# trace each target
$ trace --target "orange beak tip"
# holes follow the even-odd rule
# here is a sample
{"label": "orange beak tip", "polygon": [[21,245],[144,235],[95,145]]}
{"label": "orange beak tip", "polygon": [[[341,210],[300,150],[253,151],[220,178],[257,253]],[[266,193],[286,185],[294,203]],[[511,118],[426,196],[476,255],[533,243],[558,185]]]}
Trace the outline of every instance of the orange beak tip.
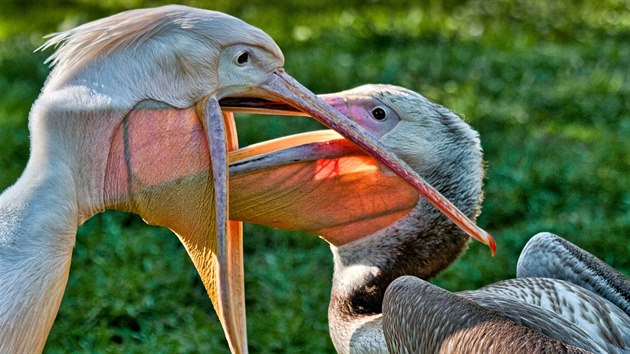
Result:
{"label": "orange beak tip", "polygon": [[490,248],[491,254],[494,257],[496,253],[496,243],[493,237],[489,234],[488,235],[488,247]]}

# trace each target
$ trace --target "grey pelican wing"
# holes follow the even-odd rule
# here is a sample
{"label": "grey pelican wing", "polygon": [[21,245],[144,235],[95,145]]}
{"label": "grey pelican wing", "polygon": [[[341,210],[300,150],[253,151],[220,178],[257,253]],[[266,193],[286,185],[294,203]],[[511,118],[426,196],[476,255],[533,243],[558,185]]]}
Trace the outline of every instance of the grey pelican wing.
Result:
{"label": "grey pelican wing", "polygon": [[614,269],[598,258],[580,248],[568,241],[556,235],[545,232],[538,234],[531,238],[522,251],[517,264],[517,277],[540,277],[560,279],[573,283],[591,291],[610,301],[630,316],[630,279]]}
{"label": "grey pelican wing", "polygon": [[[609,301],[590,291],[572,283],[558,279],[540,278],[516,278],[499,282],[477,290],[463,293],[469,298],[473,296],[477,297],[510,299],[516,303],[528,304],[543,310],[550,311],[562,317],[587,334],[592,340],[609,353],[619,352],[624,353],[630,352],[630,317]],[[553,337],[550,332],[541,331],[546,334]]]}
{"label": "grey pelican wing", "polygon": [[398,277],[387,289],[383,304],[383,329],[389,350],[393,353],[540,353],[586,353],[587,351],[550,338],[532,330],[460,296],[439,288],[421,279],[409,276]]}
{"label": "grey pelican wing", "polygon": [[480,305],[485,308],[496,312],[508,318],[521,325],[539,332],[549,337],[568,344],[596,353],[610,353],[614,351],[605,350],[591,339],[588,334],[572,323],[561,316],[551,311],[508,297],[498,297],[494,294],[488,292],[466,291],[457,294]]}

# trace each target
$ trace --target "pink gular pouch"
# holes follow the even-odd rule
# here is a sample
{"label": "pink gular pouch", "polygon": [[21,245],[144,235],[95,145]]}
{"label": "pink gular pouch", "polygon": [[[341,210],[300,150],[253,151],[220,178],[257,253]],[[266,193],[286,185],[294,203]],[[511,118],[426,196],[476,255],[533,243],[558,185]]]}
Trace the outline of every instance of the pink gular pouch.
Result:
{"label": "pink gular pouch", "polygon": [[[386,170],[372,157],[333,131],[327,130],[295,135],[253,145],[230,153],[228,159],[233,167],[229,182],[229,219],[257,223],[290,230],[302,230],[323,236],[332,244],[342,244],[369,234],[390,224],[407,214],[418,201],[418,193],[398,176]],[[199,122],[195,108],[177,109],[150,102],[137,107],[129,114],[114,134],[107,167],[105,194],[108,204],[117,209],[139,212],[149,224],[168,225],[176,233],[186,236],[194,225],[193,219],[203,220],[210,210],[194,210],[194,206],[210,207],[210,203],[204,200],[211,191],[210,160],[204,129]],[[268,158],[257,168],[248,167],[247,171],[239,170],[239,161],[248,161],[264,155]],[[228,141],[235,142],[235,131],[229,129]],[[152,211],[146,209],[146,205],[152,205]],[[229,112],[223,115],[231,120]],[[155,208],[155,202],[164,207]]]}

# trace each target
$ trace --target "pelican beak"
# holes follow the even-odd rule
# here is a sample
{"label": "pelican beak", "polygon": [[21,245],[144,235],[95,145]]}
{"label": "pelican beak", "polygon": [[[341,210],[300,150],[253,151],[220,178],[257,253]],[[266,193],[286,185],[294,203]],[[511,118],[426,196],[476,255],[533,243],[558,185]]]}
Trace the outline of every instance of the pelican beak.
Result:
{"label": "pelican beak", "polygon": [[[410,167],[357,124],[336,110],[328,103],[311,92],[282,70],[277,70],[270,77],[247,95],[253,95],[271,101],[279,101],[285,103],[310,116],[337,132],[386,166],[412,186],[424,197],[469,235],[475,239],[489,246],[492,254],[496,253],[496,245],[493,237],[480,228],[434,188],[426,182]],[[228,107],[222,105],[224,109]]]}
{"label": "pelican beak", "polygon": [[[194,233],[202,239],[193,238],[184,243],[200,275],[217,313],[232,353],[247,353],[247,346],[242,245],[242,223],[228,220],[228,185],[229,181],[227,157],[227,152],[238,148],[238,144],[234,119],[231,113],[222,113],[218,101],[212,96],[197,106],[197,114],[205,130],[210,158],[210,166],[209,175],[212,179],[213,193],[210,193],[210,221],[209,229],[202,233]],[[202,247],[201,253],[194,249],[206,245],[208,239],[216,242],[209,249]]]}

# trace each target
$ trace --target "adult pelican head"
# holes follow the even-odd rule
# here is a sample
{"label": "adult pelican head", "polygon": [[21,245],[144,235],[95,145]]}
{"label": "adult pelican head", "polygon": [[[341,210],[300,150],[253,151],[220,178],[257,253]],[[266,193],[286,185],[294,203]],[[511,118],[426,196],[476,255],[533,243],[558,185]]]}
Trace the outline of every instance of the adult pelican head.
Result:
{"label": "adult pelican head", "polygon": [[[287,104],[317,119],[345,136],[416,186],[422,187],[423,183],[417,174],[363,130],[298,83],[283,71],[284,58],[276,43],[263,31],[225,14],[181,6],[167,6],[158,8],[128,11],[54,35],[42,48],[58,47],[49,60],[55,66],[30,113],[31,154],[24,172],[17,182],[0,196],[0,282],[3,286],[0,301],[0,351],[41,351],[58,309],[66,283],[77,227],[93,215],[108,209],[122,209],[140,214],[148,223],[167,227],[177,234],[191,257],[212,300],[233,352],[246,352],[246,345],[239,232],[231,229],[227,214],[227,149],[235,146],[231,116],[222,113],[219,101],[224,98],[260,98]],[[487,240],[487,236],[435,194],[432,199],[474,233]]]}

